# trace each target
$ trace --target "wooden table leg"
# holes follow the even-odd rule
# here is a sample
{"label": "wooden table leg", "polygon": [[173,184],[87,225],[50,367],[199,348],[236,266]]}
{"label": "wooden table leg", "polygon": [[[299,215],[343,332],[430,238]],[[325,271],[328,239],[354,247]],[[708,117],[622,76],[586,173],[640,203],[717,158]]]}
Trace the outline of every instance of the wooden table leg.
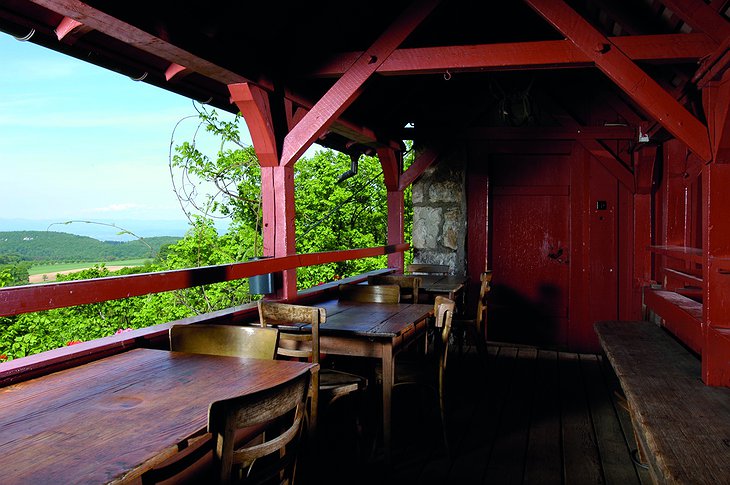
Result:
{"label": "wooden table leg", "polygon": [[383,444],[387,463],[391,462],[391,405],[392,391],[394,383],[395,371],[394,365],[393,346],[391,342],[383,344],[382,359],[382,381],[383,413]]}

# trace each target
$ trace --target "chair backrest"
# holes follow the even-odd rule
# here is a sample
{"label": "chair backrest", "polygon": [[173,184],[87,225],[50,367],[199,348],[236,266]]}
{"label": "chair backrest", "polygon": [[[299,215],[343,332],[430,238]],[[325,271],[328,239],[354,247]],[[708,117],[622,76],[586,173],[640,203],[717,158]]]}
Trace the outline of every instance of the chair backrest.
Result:
{"label": "chair backrest", "polygon": [[[299,442],[308,393],[310,373],[307,372],[274,388],[265,389],[251,394],[215,402],[209,407],[208,430],[212,435],[213,443],[213,467],[216,479],[222,483],[238,482],[244,476],[243,483],[263,483],[276,477],[278,483],[293,483]],[[266,432],[262,443],[235,448],[235,434],[237,430],[263,423],[275,423],[282,425],[283,432],[276,433],[272,430]]]}
{"label": "chair backrest", "polygon": [[140,475],[140,481],[142,485],[151,485],[163,483],[204,483],[210,481],[213,450],[213,442],[210,434],[206,433],[193,439],[191,443],[179,451],[154,464]]}
{"label": "chair backrest", "polygon": [[439,366],[440,379],[442,378],[441,374],[445,368],[448,354],[448,345],[452,324],[453,314],[455,310],[455,302],[443,296],[439,295],[435,297],[434,308],[435,326],[438,330],[438,338],[435,339],[435,345]]}
{"label": "chair backrest", "polygon": [[204,354],[269,359],[274,359],[278,345],[278,330],[230,325],[204,324],[177,324],[172,326],[169,331],[170,349],[176,351]]}
{"label": "chair backrest", "polygon": [[406,301],[417,303],[419,299],[419,291],[422,281],[421,277],[409,275],[373,275],[368,277],[368,285],[397,284],[400,288],[400,298],[401,302]]}
{"label": "chair backrest", "polygon": [[445,275],[449,274],[449,265],[425,264],[409,264],[406,270],[410,273],[417,274],[441,274]]}
{"label": "chair backrest", "polygon": [[358,302],[383,303],[400,303],[400,288],[397,284],[369,285],[365,285],[348,283],[339,285],[339,300]]}
{"label": "chair backrest", "polygon": [[276,354],[281,357],[307,360],[315,363],[319,363],[319,326],[326,321],[326,312],[325,308],[281,303],[264,300],[258,300],[259,319],[261,327],[296,326],[303,327],[300,331],[294,330],[279,330],[279,343]]}
{"label": "chair backrest", "polygon": [[492,277],[492,271],[487,271],[480,274],[480,287],[479,296],[477,302],[475,317],[476,327],[482,336],[483,334],[483,330],[485,319],[485,315],[487,308],[487,300],[488,294],[491,288],[490,284]]}

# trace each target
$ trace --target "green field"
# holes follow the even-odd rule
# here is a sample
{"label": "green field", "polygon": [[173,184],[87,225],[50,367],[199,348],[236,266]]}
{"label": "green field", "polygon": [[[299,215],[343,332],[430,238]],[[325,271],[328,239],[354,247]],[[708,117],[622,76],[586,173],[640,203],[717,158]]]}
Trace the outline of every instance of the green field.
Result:
{"label": "green field", "polygon": [[144,265],[150,259],[133,259],[129,260],[125,260],[101,262],[56,263],[52,264],[39,265],[30,267],[28,271],[30,276],[34,275],[59,272],[73,270],[79,270],[92,267],[98,265],[104,264],[108,267],[115,266],[124,266],[131,267]]}

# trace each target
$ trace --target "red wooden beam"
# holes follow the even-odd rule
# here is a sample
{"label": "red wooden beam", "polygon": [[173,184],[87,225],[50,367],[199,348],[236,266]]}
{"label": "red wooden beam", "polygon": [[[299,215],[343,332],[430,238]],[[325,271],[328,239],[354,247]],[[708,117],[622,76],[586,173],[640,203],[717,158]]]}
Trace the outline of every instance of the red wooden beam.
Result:
{"label": "red wooden beam", "polygon": [[648,308],[665,320],[664,326],[674,334],[695,352],[701,355],[703,348],[702,315],[702,305],[688,298],[671,291],[646,289],[644,295],[645,303]]}
{"label": "red wooden beam", "polygon": [[390,55],[432,11],[438,3],[438,0],[417,0],[380,36],[366,52],[361,55],[324,95],[311,110],[290,132],[285,139],[280,163],[284,166],[293,165],[306,150],[360,94],[364,83]]}
{"label": "red wooden beam", "polygon": [[702,0],[660,0],[664,5],[671,10],[680,18],[694,29],[705,33],[715,40],[719,44],[723,42],[730,34],[730,25],[714,8],[707,4]]}
{"label": "red wooden beam", "polygon": [[[86,28],[100,32],[134,48],[152,54],[173,64],[184,66],[189,71],[194,72],[226,86],[239,83],[253,82],[270,92],[274,92],[273,84],[267,79],[251,79],[207,60],[178,47],[166,40],[154,35],[78,0],[29,0],[30,2],[67,17],[71,20],[84,24]],[[379,143],[373,131],[342,119],[337,119],[332,124],[331,129],[344,136],[362,143]],[[313,102],[287,90],[284,97],[309,110],[313,106]],[[398,143],[390,142],[395,148]]]}
{"label": "red wooden beam", "polygon": [[68,17],[64,17],[56,28],[55,31],[57,37],[59,41],[64,41],[69,44],[73,44],[78,38],[91,31],[93,29],[78,21]]}
{"label": "red wooden beam", "polygon": [[408,243],[385,246],[337,251],[292,255],[248,262],[145,274],[100,278],[96,279],[14,287],[0,288],[0,316],[7,316],[84,304],[95,303],[216,283],[235,280],[257,275],[309,266],[389,254],[409,250]]}
{"label": "red wooden beam", "polygon": [[612,174],[622,184],[633,194],[635,191],[633,173],[612,153],[608,150],[600,143],[594,139],[579,139],[578,142]]}
{"label": "red wooden beam", "polygon": [[178,80],[187,75],[191,73],[191,71],[185,67],[175,63],[171,63],[168,67],[165,72],[165,79],[170,82],[173,78]]}
{"label": "red wooden beam", "polygon": [[403,190],[410,185],[429,167],[438,159],[440,152],[432,147],[428,147],[421,153],[407,170],[401,175],[399,185],[399,190]]}
{"label": "red wooden beam", "polygon": [[[585,67],[593,64],[592,58],[584,53],[568,40],[528,42],[399,49],[394,51],[376,71],[382,75],[405,75],[443,72],[478,71]],[[634,61],[649,62],[680,62],[695,61],[708,55],[716,49],[717,43],[702,33],[610,37],[611,41]],[[337,55],[309,75],[315,77],[332,77],[342,75],[363,52],[350,52]]]}
{"label": "red wooden beam", "polygon": [[709,131],[713,154],[713,160],[717,163],[730,163],[730,71],[726,71],[724,77],[721,81],[714,81],[710,83],[702,90],[704,107],[708,122]]}
{"label": "red wooden beam", "polygon": [[398,157],[395,150],[383,147],[378,149],[377,154],[383,171],[385,187],[389,190],[398,190],[399,182],[401,171],[400,157]]}
{"label": "red wooden beam", "polygon": [[603,72],[649,114],[662,124],[669,132],[682,141],[696,154],[705,161],[710,161],[711,155],[706,127],[671,96],[655,81],[645,73],[613,43],[573,10],[562,0],[525,0],[531,7],[576,45],[580,50],[593,59],[596,66]]}
{"label": "red wooden beam", "polygon": [[492,139],[496,140],[513,139],[537,139],[576,140],[591,139],[614,140],[637,140],[638,134],[635,128],[627,126],[577,126],[571,127],[524,127],[520,128],[504,127],[473,127],[466,130],[466,137],[470,139]]}
{"label": "red wooden beam", "polygon": [[652,188],[654,168],[657,154],[657,146],[653,145],[644,145],[634,153],[634,174],[637,194],[650,194]]}
{"label": "red wooden beam", "polygon": [[250,83],[237,83],[228,86],[232,102],[236,104],[245,120],[248,128],[261,166],[273,167],[278,165],[279,160],[275,134],[268,97],[268,93],[259,87]]}

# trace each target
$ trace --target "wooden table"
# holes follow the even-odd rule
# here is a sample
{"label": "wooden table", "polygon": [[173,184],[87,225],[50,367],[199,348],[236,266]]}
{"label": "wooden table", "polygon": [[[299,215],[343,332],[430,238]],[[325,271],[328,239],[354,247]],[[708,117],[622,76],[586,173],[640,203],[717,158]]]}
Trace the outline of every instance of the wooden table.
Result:
{"label": "wooden table", "polygon": [[386,456],[390,457],[391,433],[391,398],[395,374],[394,361],[395,355],[409,343],[426,332],[426,319],[433,314],[433,305],[423,304],[404,304],[359,303],[334,300],[313,304],[313,306],[324,307],[327,312],[326,322],[320,326],[320,350],[328,354],[376,358],[382,361],[383,383],[382,381],[383,440]]}
{"label": "wooden table", "polygon": [[149,461],[161,453],[176,449],[178,443],[206,427],[209,403],[274,386],[309,371],[314,366],[306,363],[211,356],[145,349],[136,349],[94,362],[0,389],[0,481],[5,484],[56,483],[108,483],[139,475]]}
{"label": "wooden table", "polygon": [[466,283],[466,277],[453,275],[423,274],[425,275],[413,275],[421,278],[421,284],[420,291],[428,294],[434,297],[439,294],[448,296],[448,298],[457,301]]}

